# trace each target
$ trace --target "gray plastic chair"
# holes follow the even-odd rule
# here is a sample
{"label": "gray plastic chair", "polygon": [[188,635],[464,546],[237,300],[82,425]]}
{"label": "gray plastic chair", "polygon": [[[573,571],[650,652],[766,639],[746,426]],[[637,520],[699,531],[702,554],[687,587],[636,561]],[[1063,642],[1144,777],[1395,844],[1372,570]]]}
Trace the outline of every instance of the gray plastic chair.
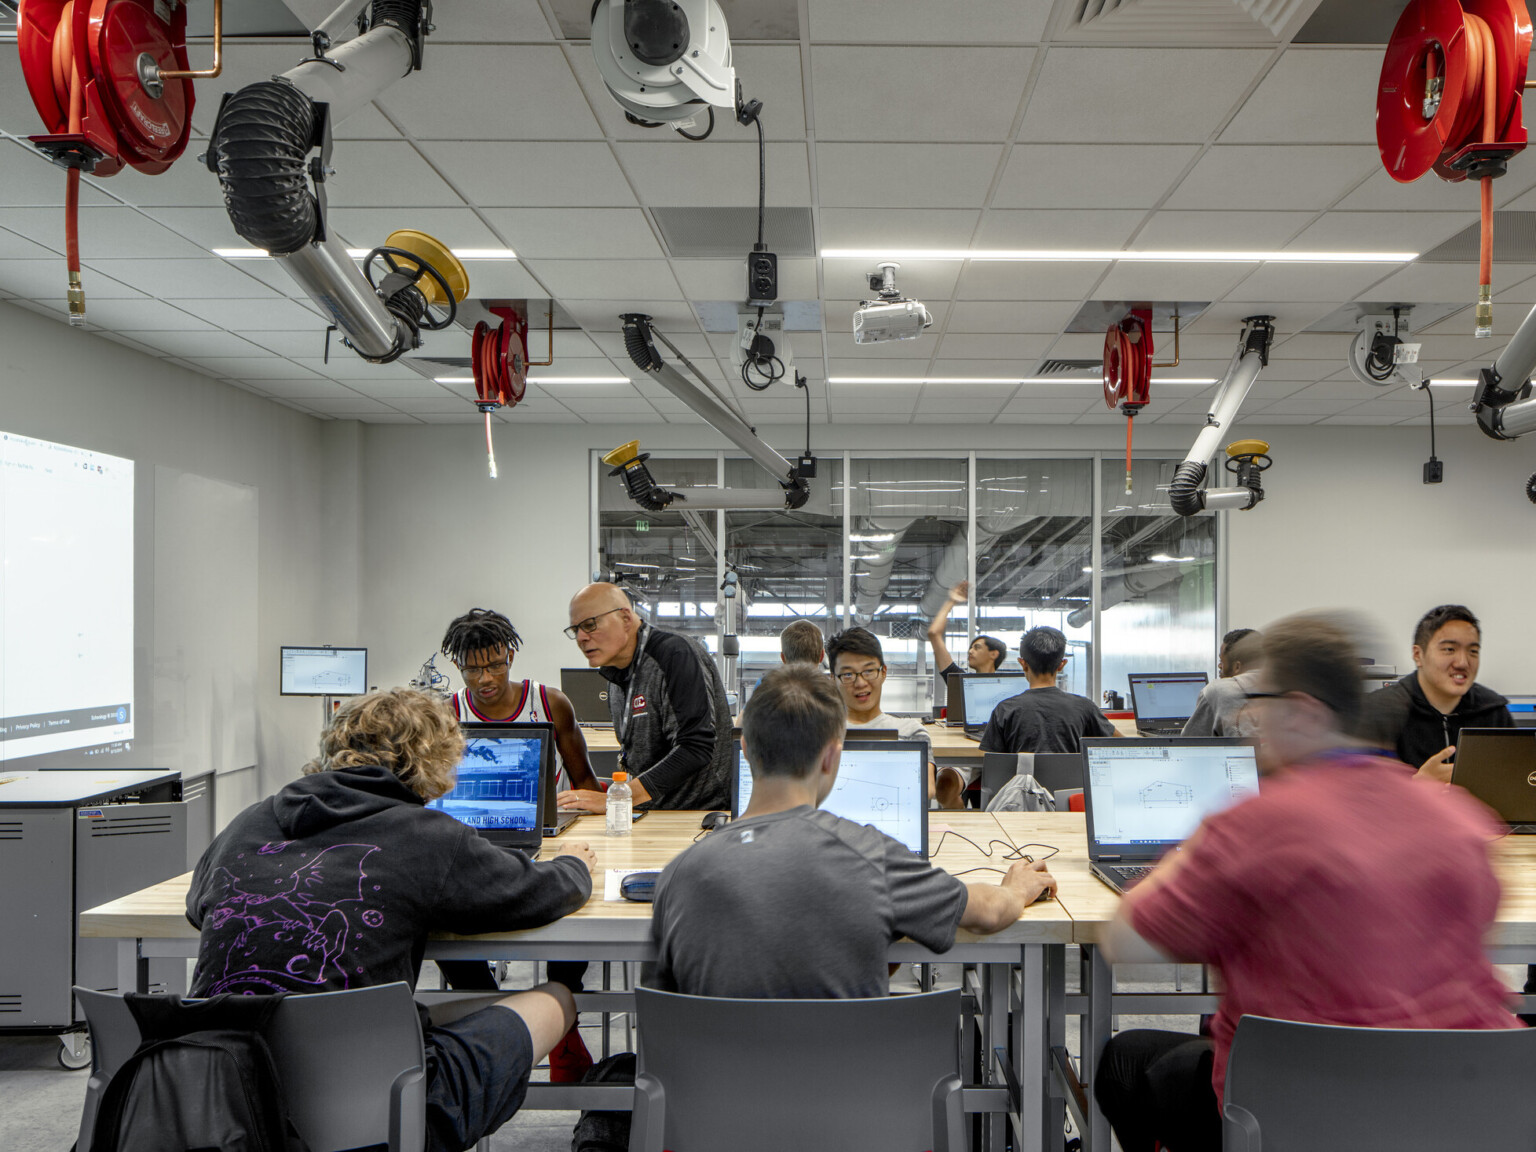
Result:
{"label": "gray plastic chair", "polygon": [[[385,1143],[392,1152],[420,1152],[425,1146],[425,1073],[421,1024],[409,986],[398,982],[364,989],[286,997],[273,1017],[265,1036],[276,1062],[292,1122],[313,1152],[327,1152]],[[74,988],[91,1032],[93,1061],[82,1118],[77,1152],[90,1152],[92,1130],[101,1097],[113,1073],[133,1054],[140,1042],[138,1026],[121,995]]]}
{"label": "gray plastic chair", "polygon": [[1390,1149],[1394,1152],[1443,1152],[1447,1149],[1534,1149],[1536,1140],[1536,1029],[1472,1030],[1368,1029],[1290,1022],[1248,1015],[1239,1021],[1228,1063],[1224,1105],[1224,1152],[1329,1152],[1333,1150]]}
{"label": "gray plastic chair", "polygon": [[982,808],[1011,779],[1021,771],[1028,771],[1048,792],[1084,787],[1083,756],[1079,753],[1020,753],[984,752],[978,781],[982,797]]}
{"label": "gray plastic chair", "polygon": [[958,1052],[959,990],[908,996],[845,1000],[745,1000],[692,997],[639,988],[635,992],[640,1048],[630,1152],[660,1152],[663,1148],[705,1152],[782,1152],[786,1149],[836,1149],[840,1152],[959,1152],[966,1147]]}

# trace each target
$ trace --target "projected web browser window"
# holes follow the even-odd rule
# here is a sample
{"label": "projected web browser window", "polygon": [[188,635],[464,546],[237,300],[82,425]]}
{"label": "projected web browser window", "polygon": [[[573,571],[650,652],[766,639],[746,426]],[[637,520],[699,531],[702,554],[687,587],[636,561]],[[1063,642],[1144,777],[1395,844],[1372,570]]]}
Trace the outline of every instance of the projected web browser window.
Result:
{"label": "projected web browser window", "polygon": [[129,750],[134,736],[134,465],[131,460],[12,433],[0,433],[0,762],[64,752],[103,756]]}

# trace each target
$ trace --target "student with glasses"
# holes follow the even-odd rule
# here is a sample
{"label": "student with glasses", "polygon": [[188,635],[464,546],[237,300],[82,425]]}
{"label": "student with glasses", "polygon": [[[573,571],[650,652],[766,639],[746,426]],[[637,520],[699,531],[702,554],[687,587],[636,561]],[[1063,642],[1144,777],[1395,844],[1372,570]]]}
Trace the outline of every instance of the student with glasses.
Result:
{"label": "student with glasses", "polygon": [[[732,747],[732,716],[721,675],[710,655],[693,639],[653,627],[640,619],[623,590],[610,583],[594,583],[580,590],[570,603],[570,626],[564,630],[586,658],[616,690],[609,690],[609,707],[620,746],[623,769],[629,774],[635,805],[665,809],[723,809],[729,806],[728,778]],[[605,811],[606,799],[603,791],[579,786],[559,795],[559,805],[595,813]]]}

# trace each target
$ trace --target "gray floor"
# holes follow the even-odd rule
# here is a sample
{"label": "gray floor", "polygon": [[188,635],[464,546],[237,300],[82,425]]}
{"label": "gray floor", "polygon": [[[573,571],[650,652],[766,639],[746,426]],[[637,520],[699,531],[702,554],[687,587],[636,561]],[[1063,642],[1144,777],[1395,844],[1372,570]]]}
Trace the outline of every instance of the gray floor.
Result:
{"label": "gray floor", "polygon": [[[63,1072],[56,1060],[60,1041],[52,1037],[17,1037],[0,1039],[0,1147],[7,1152],[65,1152],[75,1140],[88,1072]],[[524,1112],[517,1116],[490,1140],[494,1152],[569,1152],[577,1112]],[[1127,991],[1172,991],[1175,984],[1170,966],[1129,966],[1118,970],[1117,989]],[[1152,1027],[1194,1032],[1198,1021],[1192,1017],[1156,1017],[1122,1016],[1119,1028]],[[525,987],[533,981],[532,964],[512,964],[505,985],[510,988]],[[594,1016],[583,1018],[583,1035],[594,1056],[600,1052],[601,1031]],[[1181,968],[1185,992],[1199,989],[1200,970],[1196,965]],[[1524,967],[1500,969],[1510,987],[1518,988],[1525,977]],[[915,987],[909,973],[899,973],[893,986],[898,990]],[[612,1032],[613,1051],[623,1051],[623,1026],[616,1026]],[[1078,1051],[1074,1027],[1068,1026],[1069,1047],[1075,1057]],[[430,963],[423,975],[424,986],[437,986]],[[942,966],[940,978],[953,975],[950,966]],[[544,1081],[546,1073],[538,1070],[533,1078]],[[1069,975],[1069,989],[1076,979]]]}

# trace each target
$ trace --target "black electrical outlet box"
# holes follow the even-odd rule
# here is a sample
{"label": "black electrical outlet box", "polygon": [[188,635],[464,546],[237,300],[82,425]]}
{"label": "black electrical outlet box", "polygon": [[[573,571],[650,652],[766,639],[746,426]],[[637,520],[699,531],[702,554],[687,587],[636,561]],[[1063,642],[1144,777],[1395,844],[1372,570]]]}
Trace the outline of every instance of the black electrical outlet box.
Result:
{"label": "black electrical outlet box", "polygon": [[1423,484],[1438,484],[1443,482],[1444,476],[1444,463],[1436,458],[1425,462],[1423,466]]}
{"label": "black electrical outlet box", "polygon": [[807,453],[800,456],[794,472],[798,478],[805,479],[815,478],[817,474],[817,458]]}
{"label": "black electrical outlet box", "polygon": [[764,251],[752,251],[747,258],[747,305],[753,307],[766,307],[777,301],[777,254]]}

